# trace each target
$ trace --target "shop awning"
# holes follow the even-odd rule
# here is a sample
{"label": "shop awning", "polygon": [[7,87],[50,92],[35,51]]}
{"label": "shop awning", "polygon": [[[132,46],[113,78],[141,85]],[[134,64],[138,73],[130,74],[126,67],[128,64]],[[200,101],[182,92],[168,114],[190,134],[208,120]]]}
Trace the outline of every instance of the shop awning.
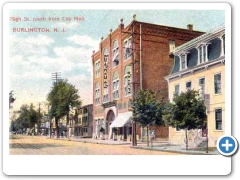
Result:
{"label": "shop awning", "polygon": [[124,113],[119,113],[117,117],[115,119],[110,126],[111,128],[116,127],[122,127],[128,123],[129,122],[130,122],[132,116],[132,112],[126,112]]}

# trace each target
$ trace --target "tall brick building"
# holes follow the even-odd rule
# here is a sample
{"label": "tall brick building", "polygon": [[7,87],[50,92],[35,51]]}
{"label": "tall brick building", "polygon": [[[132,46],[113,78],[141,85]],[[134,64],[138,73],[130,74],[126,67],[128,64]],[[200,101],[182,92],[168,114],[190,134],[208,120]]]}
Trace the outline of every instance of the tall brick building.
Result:
{"label": "tall brick building", "polygon": [[[203,34],[202,32],[193,31],[193,25],[188,25],[188,29],[182,29],[136,21],[136,15],[134,15],[132,21],[128,26],[124,27],[123,21],[121,18],[118,28],[113,31],[110,29],[108,37],[102,39],[99,45],[99,51],[93,53],[92,57],[93,71],[93,137],[98,138],[100,137],[100,129],[101,127],[105,129],[105,138],[113,138],[112,128],[115,127],[117,131],[118,138],[123,140],[130,139],[130,135],[132,134],[132,123],[131,119],[132,113],[129,109],[130,105],[130,101],[135,95],[139,89],[150,89],[154,91],[160,90],[163,96],[168,100],[168,85],[164,77],[170,73],[174,64],[172,52],[174,48],[190,40]],[[155,130],[156,138],[168,138],[168,127],[150,127],[151,130]],[[144,130],[137,125],[137,137],[142,138],[144,134]]]}

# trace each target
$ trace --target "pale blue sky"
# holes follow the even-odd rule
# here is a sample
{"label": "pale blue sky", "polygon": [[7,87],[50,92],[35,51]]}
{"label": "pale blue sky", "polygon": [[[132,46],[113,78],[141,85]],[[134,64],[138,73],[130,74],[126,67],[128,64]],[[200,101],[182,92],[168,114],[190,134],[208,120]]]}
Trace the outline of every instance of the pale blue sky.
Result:
{"label": "pale blue sky", "polygon": [[[10,57],[9,61],[10,65],[10,90],[13,90],[17,100],[14,104],[15,109],[19,108],[24,103],[32,103],[41,102],[46,100],[46,96],[49,91],[52,84],[51,73],[58,71],[62,72],[62,78],[67,79],[79,89],[79,93],[82,98],[84,104],[92,103],[92,72],[91,59],[92,51],[97,49],[99,41],[101,37],[106,37],[109,33],[110,28],[114,29],[118,27],[119,19],[123,17],[125,26],[131,22],[132,18],[132,14],[136,13],[138,22],[139,21],[176,27],[181,28],[185,28],[190,23],[194,25],[194,30],[203,31],[208,31],[217,27],[225,23],[225,15],[224,11],[216,10],[15,10],[11,10],[9,16],[12,17],[27,17],[31,20],[34,18],[49,17],[68,17],[72,18],[76,16],[80,17],[84,17],[85,21],[61,21],[56,22],[50,21],[40,21],[16,22],[10,21]],[[65,27],[67,32],[37,33],[12,32],[12,28],[22,28],[33,27],[48,28],[52,29],[56,27]]]}

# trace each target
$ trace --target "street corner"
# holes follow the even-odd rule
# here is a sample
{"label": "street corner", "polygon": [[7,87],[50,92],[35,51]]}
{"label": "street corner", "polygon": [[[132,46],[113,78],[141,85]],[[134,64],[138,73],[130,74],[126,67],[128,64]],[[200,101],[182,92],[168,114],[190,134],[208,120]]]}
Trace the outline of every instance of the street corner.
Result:
{"label": "street corner", "polygon": [[220,154],[222,154],[224,156],[232,156],[237,152],[238,148],[238,142],[235,137],[234,137],[230,135],[225,135],[223,136],[222,136],[218,139],[217,144],[217,148]]}

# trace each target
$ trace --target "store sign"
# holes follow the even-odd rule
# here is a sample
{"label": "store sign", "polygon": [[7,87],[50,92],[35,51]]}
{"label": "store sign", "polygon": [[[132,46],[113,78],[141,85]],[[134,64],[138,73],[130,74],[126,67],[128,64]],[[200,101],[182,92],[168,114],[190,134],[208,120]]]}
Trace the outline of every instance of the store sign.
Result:
{"label": "store sign", "polygon": [[132,93],[131,92],[131,74],[132,73],[128,72],[127,73],[128,83],[127,81],[128,85],[128,94]]}
{"label": "store sign", "polygon": [[107,66],[108,61],[107,63],[108,59],[108,55],[104,55],[104,81],[103,85],[104,83],[104,88],[107,88],[108,87],[107,78],[107,72],[108,64]]}

